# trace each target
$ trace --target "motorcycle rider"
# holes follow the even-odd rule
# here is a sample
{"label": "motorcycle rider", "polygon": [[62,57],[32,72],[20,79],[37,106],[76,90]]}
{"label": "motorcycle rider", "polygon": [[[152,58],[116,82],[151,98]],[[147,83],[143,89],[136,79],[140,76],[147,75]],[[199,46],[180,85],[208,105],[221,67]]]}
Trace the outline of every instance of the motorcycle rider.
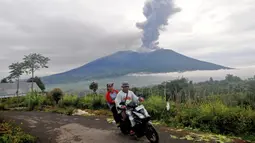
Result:
{"label": "motorcycle rider", "polygon": [[117,112],[117,110],[115,105],[115,101],[114,101],[118,93],[118,90],[117,90],[113,88],[114,84],[115,83],[108,83],[107,86],[107,91],[105,96],[109,109],[112,111],[114,119],[118,127],[119,125],[120,120],[120,116]]}
{"label": "motorcycle rider", "polygon": [[[134,135],[135,131],[134,133],[133,128],[135,126],[135,122],[133,117],[131,113],[131,111],[127,110],[123,110],[126,109],[126,105],[127,105],[132,102],[138,103],[140,101],[141,103],[144,99],[143,98],[139,98],[139,97],[135,95],[133,91],[129,90],[129,84],[127,82],[123,82],[125,83],[122,83],[122,89],[117,95],[115,99],[115,103],[119,114],[121,114],[124,119],[125,117],[125,113],[123,116],[123,112],[124,114],[125,112],[128,117],[130,121],[131,125],[130,135]],[[125,105],[120,105],[121,102],[125,102]],[[119,107],[122,110],[118,110]]]}

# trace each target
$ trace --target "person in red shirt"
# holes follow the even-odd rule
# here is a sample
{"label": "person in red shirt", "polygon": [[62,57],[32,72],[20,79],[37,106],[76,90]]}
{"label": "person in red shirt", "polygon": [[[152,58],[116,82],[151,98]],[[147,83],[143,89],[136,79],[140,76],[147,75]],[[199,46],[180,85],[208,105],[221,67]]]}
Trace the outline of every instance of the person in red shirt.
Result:
{"label": "person in red shirt", "polygon": [[120,120],[121,119],[120,116],[117,111],[115,103],[115,99],[118,93],[118,90],[115,90],[113,87],[114,83],[108,83],[107,86],[107,91],[105,97],[108,105],[113,114],[114,119],[117,125],[119,126]]}

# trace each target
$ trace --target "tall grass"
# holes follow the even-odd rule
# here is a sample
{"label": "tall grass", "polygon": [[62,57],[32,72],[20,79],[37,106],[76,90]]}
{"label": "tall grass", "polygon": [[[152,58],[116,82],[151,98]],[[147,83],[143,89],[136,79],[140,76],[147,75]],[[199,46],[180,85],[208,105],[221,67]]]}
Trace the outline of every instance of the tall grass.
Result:
{"label": "tall grass", "polygon": [[86,108],[91,109],[95,109],[106,108],[107,106],[106,102],[105,101],[104,96],[100,95],[88,94],[90,95],[84,96],[79,98],[77,106],[79,108],[85,109]]}
{"label": "tall grass", "polygon": [[162,102],[161,97],[157,96],[150,96],[144,104],[151,115],[156,117],[156,119],[160,119],[164,121],[168,124],[174,126],[178,126],[196,128],[200,129],[200,130],[223,134],[240,135],[251,135],[251,134],[255,135],[255,111],[249,107],[233,106],[228,106],[217,96],[214,97],[212,96],[210,101],[205,101],[198,104],[181,103],[178,105],[172,101],[170,111],[165,111],[165,102]]}
{"label": "tall grass", "polygon": [[60,105],[65,106],[72,106],[76,107],[78,103],[79,98],[78,97],[77,95],[64,95],[62,99],[61,101],[60,99]]}
{"label": "tall grass", "polygon": [[159,120],[160,120],[163,112],[161,111],[164,111],[166,106],[166,102],[164,100],[163,102],[160,96],[150,96],[150,97],[146,99],[144,103],[143,103],[146,108],[150,113],[153,118]]}
{"label": "tall grass", "polygon": [[29,95],[25,96],[24,105],[30,109],[28,110],[35,110],[33,109],[37,106],[41,106],[45,103],[47,103],[46,100],[46,96],[42,96],[39,94],[35,92],[36,93],[31,94],[33,93],[29,93],[27,94]]}

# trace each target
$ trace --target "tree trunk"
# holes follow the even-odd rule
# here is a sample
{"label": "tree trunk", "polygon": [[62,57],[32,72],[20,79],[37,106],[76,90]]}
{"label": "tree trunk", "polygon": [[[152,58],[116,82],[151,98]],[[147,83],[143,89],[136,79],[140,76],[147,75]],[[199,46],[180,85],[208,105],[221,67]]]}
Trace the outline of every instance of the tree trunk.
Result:
{"label": "tree trunk", "polygon": [[167,100],[166,93],[166,84],[165,82],[164,89],[164,96],[162,96],[162,101],[164,101],[164,97],[166,97]]}
{"label": "tree trunk", "polygon": [[17,90],[16,93],[18,97],[19,94],[19,77],[17,80]]}
{"label": "tree trunk", "polygon": [[31,88],[33,94],[33,90],[34,78],[34,68],[32,68],[32,87]]}
{"label": "tree trunk", "polygon": [[94,90],[93,101],[95,101],[95,97],[97,94],[96,90],[95,92]]}

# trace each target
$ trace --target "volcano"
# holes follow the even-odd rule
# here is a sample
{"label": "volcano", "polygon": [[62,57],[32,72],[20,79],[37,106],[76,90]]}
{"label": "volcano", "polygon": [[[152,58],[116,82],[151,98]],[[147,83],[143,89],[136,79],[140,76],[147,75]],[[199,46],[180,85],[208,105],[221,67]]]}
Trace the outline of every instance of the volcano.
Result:
{"label": "volcano", "polygon": [[62,73],[57,74],[44,77],[42,79],[45,84],[58,84],[69,83],[87,80],[99,79],[111,77],[116,77],[125,75],[133,73],[158,73],[175,72],[179,72],[199,70],[212,70],[227,69],[231,69],[228,67],[194,59],[178,53],[172,50],[160,49],[150,52],[122,51],[100,58],[82,66]]}

